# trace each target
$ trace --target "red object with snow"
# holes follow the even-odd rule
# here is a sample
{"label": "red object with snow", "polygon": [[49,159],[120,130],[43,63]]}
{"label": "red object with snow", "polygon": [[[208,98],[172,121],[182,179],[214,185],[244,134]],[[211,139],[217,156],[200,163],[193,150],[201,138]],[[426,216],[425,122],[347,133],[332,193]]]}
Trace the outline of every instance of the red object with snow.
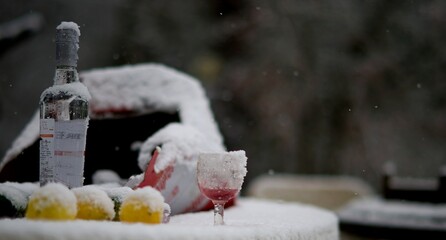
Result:
{"label": "red object with snow", "polygon": [[[140,187],[150,186],[154,188],[163,193],[166,198],[166,202],[171,205],[173,198],[174,200],[180,190],[181,186],[179,181],[174,180],[175,186],[167,188],[167,183],[169,180],[172,181],[172,174],[174,171],[174,166],[170,165],[165,169],[157,173],[155,170],[155,165],[157,158],[159,154],[158,150],[155,150],[151,159],[144,173],[144,180],[135,188],[142,188]],[[186,206],[183,211],[185,212],[209,210],[213,208],[213,203],[202,194],[200,194],[194,201],[190,202],[190,205]],[[229,207],[235,204],[235,197],[226,203],[225,207]],[[196,182],[191,184],[197,184]]]}

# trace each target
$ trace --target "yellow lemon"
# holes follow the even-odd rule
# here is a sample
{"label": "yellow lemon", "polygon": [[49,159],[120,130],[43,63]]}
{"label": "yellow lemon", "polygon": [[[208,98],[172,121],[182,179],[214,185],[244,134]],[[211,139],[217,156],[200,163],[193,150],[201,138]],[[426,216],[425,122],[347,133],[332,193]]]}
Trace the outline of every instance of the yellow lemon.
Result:
{"label": "yellow lemon", "polygon": [[25,217],[29,219],[63,220],[74,220],[77,212],[76,198],[74,194],[65,186],[61,184],[57,183],[50,183],[38,189],[30,196],[26,212]]}
{"label": "yellow lemon", "polygon": [[126,222],[139,222],[153,224],[157,224],[161,223],[163,219],[164,205],[164,199],[160,192],[150,187],[143,187],[145,188],[140,188],[128,194],[121,206],[119,213],[121,221]]}
{"label": "yellow lemon", "polygon": [[110,220],[114,218],[115,214],[113,201],[109,198],[105,192],[97,187],[91,185],[73,189],[72,190],[77,199],[77,206],[78,210],[76,218],[80,219],[91,220]]}

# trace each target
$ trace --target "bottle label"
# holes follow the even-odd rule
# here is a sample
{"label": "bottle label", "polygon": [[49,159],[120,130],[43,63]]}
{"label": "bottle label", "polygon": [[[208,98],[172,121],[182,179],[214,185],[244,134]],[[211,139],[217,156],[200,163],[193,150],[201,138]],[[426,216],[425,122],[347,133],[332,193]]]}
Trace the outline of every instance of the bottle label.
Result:
{"label": "bottle label", "polygon": [[70,188],[75,187],[79,187],[83,185],[84,157],[86,141],[86,135],[88,120],[86,119],[80,119],[65,121],[56,121],[53,119],[40,119],[40,133],[41,138],[40,145],[40,183],[42,185],[48,182],[60,182],[66,185]]}
{"label": "bottle label", "polygon": [[55,119],[40,119],[40,139],[41,137],[40,144],[40,181],[41,185],[43,185],[50,181],[54,180],[54,135],[55,129],[54,131]]}

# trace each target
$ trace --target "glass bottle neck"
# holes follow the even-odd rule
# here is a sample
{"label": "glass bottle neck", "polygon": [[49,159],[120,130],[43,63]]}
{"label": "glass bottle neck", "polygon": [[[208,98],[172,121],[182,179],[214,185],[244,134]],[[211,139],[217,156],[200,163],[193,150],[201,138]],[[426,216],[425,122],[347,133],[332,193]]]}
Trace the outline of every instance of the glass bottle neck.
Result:
{"label": "glass bottle neck", "polygon": [[54,85],[69,84],[67,83],[77,82],[79,81],[78,76],[78,74],[76,68],[72,66],[56,66],[56,70],[54,80]]}

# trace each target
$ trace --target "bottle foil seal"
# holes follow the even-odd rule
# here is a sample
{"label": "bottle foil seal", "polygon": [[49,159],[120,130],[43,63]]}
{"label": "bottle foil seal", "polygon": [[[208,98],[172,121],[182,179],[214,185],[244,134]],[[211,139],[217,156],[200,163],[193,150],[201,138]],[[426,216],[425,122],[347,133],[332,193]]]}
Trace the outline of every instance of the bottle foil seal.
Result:
{"label": "bottle foil seal", "polygon": [[77,31],[73,29],[65,28],[67,29],[57,29],[56,32],[56,66],[68,66],[77,67],[78,56],[77,52],[79,48],[79,35]]}

